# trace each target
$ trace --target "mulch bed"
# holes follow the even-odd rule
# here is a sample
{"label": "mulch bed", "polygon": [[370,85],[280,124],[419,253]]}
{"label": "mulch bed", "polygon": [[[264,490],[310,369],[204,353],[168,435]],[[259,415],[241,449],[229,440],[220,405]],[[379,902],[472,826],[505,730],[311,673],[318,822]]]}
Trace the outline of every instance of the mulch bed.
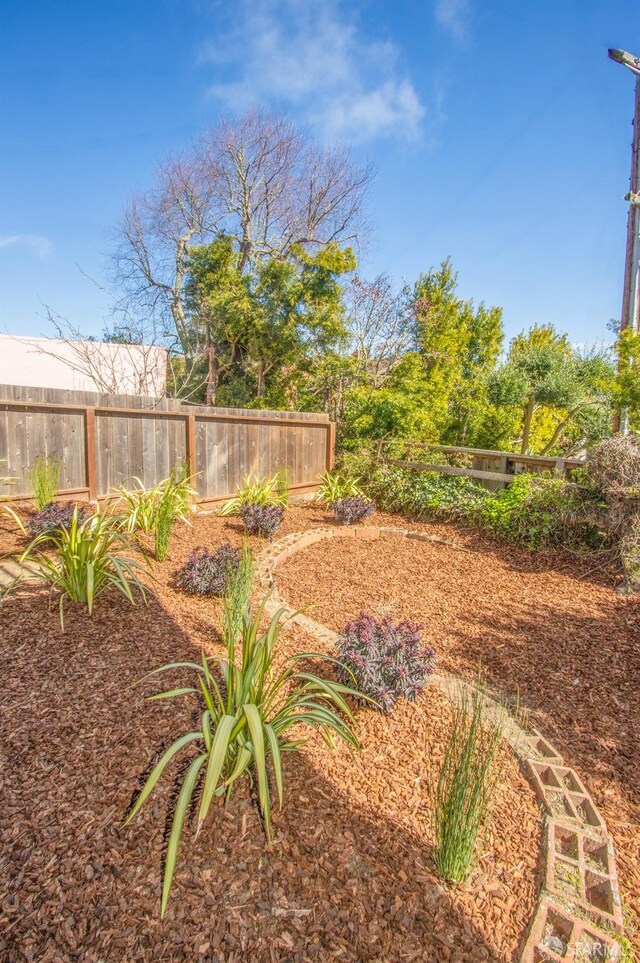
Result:
{"label": "mulch bed", "polygon": [[[509,751],[502,753],[505,776],[479,866],[469,886],[454,891],[441,886],[433,870],[429,787],[444,749],[450,709],[438,689],[430,686],[415,706],[401,702],[388,718],[368,709],[358,709],[357,727],[363,751],[329,750],[314,736],[302,752],[285,758],[286,809],[274,819],[274,842],[267,848],[248,784],[238,791],[227,808],[217,806],[196,843],[190,828],[185,832],[175,884],[165,921],[158,919],[162,851],[167,807],[176,793],[170,777],[130,827],[121,826],[136,789],[162,749],[195,722],[190,701],[145,703],[143,696],[159,689],[153,680],[133,686],[145,673],[166,662],[197,657],[201,647],[219,653],[220,602],[183,595],[171,586],[171,575],[195,546],[242,541],[238,521],[208,516],[176,529],[167,563],[150,562],[153,594],[147,607],[111,595],[100,600],[92,618],[69,605],[63,634],[45,592],[26,590],[0,605],[0,662],[3,682],[0,724],[0,959],[4,962],[204,960],[210,963],[323,960],[507,961],[515,959],[539,889],[540,812]],[[441,667],[471,666],[482,651],[492,678],[500,664],[510,664],[505,683],[519,680],[528,704],[549,699],[545,728],[578,767],[591,752],[592,790],[604,810],[624,860],[623,887],[632,896],[633,779],[636,727],[621,707],[630,696],[632,605],[615,598],[608,588],[553,571],[525,553],[528,569],[488,544],[481,557],[414,542],[350,542],[321,543],[294,557],[277,575],[283,594],[293,602],[320,601],[312,615],[336,628],[360,608],[393,602],[398,613],[428,619],[427,636],[438,648]],[[568,630],[553,622],[561,605],[571,614],[573,659],[586,658],[587,622],[606,618],[590,670],[576,663],[579,685],[571,686],[573,718],[554,658],[537,685],[525,686],[534,643],[552,648],[540,626],[556,624],[550,637],[568,646]],[[289,509],[284,533],[327,524],[326,514],[314,506]],[[318,647],[294,625],[283,636],[284,652]],[[0,553],[17,547],[10,524],[0,521]],[[614,654],[627,665],[614,689]],[[605,661],[598,687],[590,680]],[[622,809],[622,784],[630,805]]]}
{"label": "mulch bed", "polygon": [[[308,615],[338,631],[362,609],[423,622],[426,640],[436,648],[440,669],[472,676],[481,664],[489,683],[511,699],[517,695],[532,719],[580,773],[603,814],[616,845],[622,897],[631,937],[640,951],[637,920],[640,909],[640,709],[638,705],[638,680],[640,676],[640,598],[624,598],[615,593],[611,571],[594,572],[594,561],[560,553],[541,555],[449,528],[448,538],[473,551],[459,551],[439,543],[393,538],[377,540],[328,539],[295,554],[276,570],[279,592],[295,607],[308,607]],[[410,525],[443,535],[443,526]]]}

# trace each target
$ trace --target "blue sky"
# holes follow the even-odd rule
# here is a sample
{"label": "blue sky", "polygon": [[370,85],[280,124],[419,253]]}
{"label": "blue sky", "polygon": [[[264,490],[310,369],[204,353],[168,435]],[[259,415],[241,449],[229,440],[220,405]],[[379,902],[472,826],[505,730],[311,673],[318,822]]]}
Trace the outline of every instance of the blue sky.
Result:
{"label": "blue sky", "polygon": [[157,161],[185,145],[222,113],[258,104],[288,111],[323,141],[340,139],[352,145],[356,160],[373,160],[378,172],[369,203],[374,228],[361,264],[364,275],[385,271],[398,281],[410,280],[450,254],[459,273],[462,295],[502,306],[508,336],[536,322],[551,322],[582,344],[608,338],[606,323],[620,311],[633,100],[633,75],[606,59],[607,46],[623,47],[640,54],[640,4],[635,0],[325,0],[239,0],[234,4],[188,0],[99,0],[93,3],[1,0],[3,28],[0,38],[0,331],[50,335],[42,302],[90,334],[101,332],[109,297],[88,278],[104,283],[115,223],[128,195],[152,184]]}

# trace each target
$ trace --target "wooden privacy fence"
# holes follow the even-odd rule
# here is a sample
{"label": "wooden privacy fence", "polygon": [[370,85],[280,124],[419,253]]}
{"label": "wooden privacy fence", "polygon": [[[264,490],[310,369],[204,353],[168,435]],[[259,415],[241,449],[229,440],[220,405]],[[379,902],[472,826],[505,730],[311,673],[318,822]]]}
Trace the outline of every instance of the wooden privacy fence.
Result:
{"label": "wooden privacy fence", "polygon": [[188,461],[200,502],[215,501],[232,495],[246,474],[271,475],[280,469],[287,469],[291,491],[300,492],[316,487],[318,475],[334,465],[335,427],[326,414],[218,408],[185,405],[176,400],[0,385],[0,477],[9,477],[12,483],[0,485],[0,500],[30,496],[29,470],[38,455],[58,455],[62,462],[60,495],[84,497],[91,499],[107,496],[114,487],[137,475],[148,488],[165,478],[176,463]]}
{"label": "wooden privacy fence", "polygon": [[[542,473],[551,472],[556,475],[565,476],[575,469],[586,464],[585,460],[576,458],[560,458],[545,456],[521,455],[500,451],[448,446],[443,446],[414,442],[401,443],[390,440],[378,441],[378,456],[398,466],[421,471],[435,471],[450,475],[457,475],[469,477],[492,489],[502,488],[511,482],[514,476],[523,472]],[[390,448],[403,457],[392,457],[388,453]],[[437,453],[437,458],[433,459],[432,453]]]}

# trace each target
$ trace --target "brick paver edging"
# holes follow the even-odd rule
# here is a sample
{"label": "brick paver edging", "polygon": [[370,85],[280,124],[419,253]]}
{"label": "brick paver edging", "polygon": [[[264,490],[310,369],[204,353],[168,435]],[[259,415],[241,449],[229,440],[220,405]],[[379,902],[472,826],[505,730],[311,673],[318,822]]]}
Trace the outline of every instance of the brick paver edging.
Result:
{"label": "brick paver edging", "polygon": [[[534,789],[545,815],[544,852],[545,881],[520,959],[521,963],[544,963],[549,960],[571,963],[576,960],[615,961],[620,958],[620,946],[614,935],[622,933],[623,923],[613,843],[603,819],[586,788],[575,771],[564,764],[562,756],[541,733],[534,729],[527,731],[493,699],[487,697],[487,710],[502,717],[506,738]],[[366,526],[346,526],[314,529],[288,535],[272,543],[258,559],[257,574],[261,586],[271,591],[266,607],[270,615],[283,608],[295,623],[326,645],[336,645],[337,633],[301,612],[296,612],[279,596],[274,578],[275,569],[291,555],[327,538],[353,538],[371,540],[390,537],[401,537],[444,544],[456,550],[473,551],[463,546],[430,534],[398,528]],[[469,684],[445,674],[430,677],[451,700],[459,699]]]}

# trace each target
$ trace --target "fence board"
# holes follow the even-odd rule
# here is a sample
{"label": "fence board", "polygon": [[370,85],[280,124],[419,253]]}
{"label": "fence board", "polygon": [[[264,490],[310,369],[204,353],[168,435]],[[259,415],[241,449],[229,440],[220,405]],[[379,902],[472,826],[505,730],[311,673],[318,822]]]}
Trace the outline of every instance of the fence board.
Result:
{"label": "fence board", "polygon": [[60,454],[62,458],[61,492],[89,490],[90,484],[99,498],[136,475],[149,487],[168,475],[173,466],[187,459],[189,415],[193,426],[193,455],[197,489],[201,500],[214,500],[229,496],[247,474],[273,474],[280,469],[287,469],[292,487],[312,487],[332,456],[334,431],[327,415],[304,412],[284,412],[185,405],[174,399],[153,399],[75,391],[0,385],[0,475],[14,475],[16,484],[0,487],[0,497],[29,496],[29,467],[37,454]]}

